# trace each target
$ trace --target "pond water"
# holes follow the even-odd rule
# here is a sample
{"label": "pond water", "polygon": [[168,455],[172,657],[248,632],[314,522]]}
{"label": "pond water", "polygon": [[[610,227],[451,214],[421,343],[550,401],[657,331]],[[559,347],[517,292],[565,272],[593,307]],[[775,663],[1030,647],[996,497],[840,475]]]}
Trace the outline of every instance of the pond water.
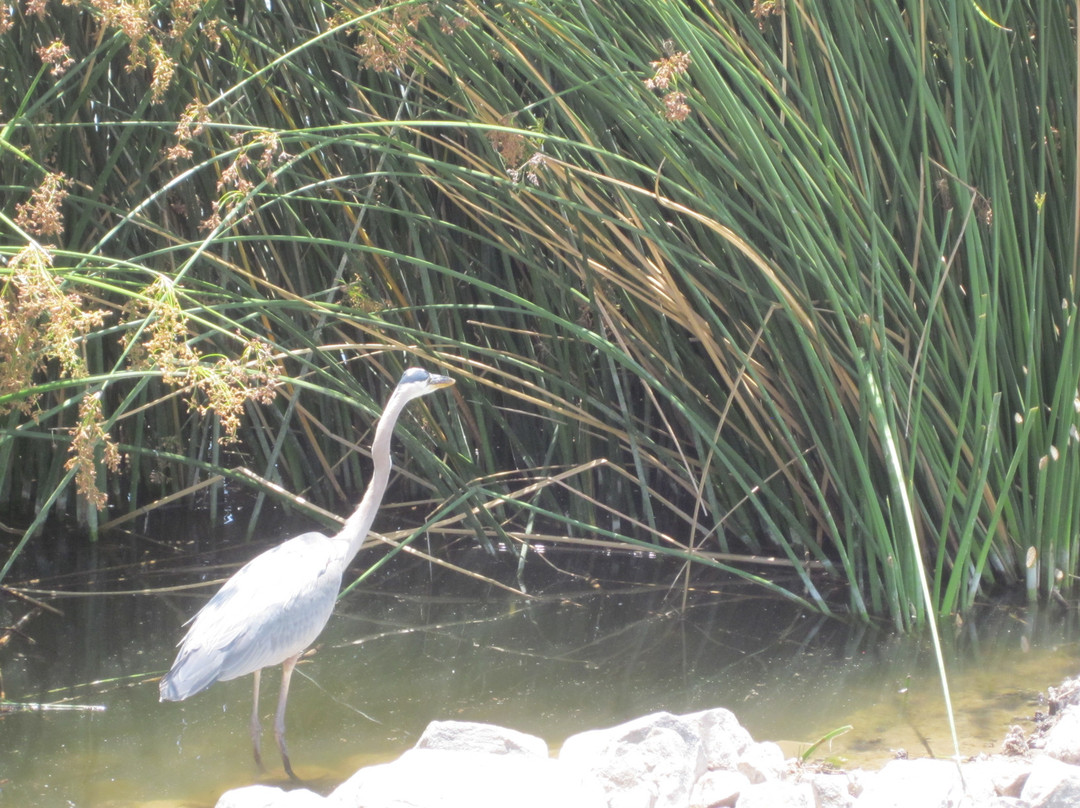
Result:
{"label": "pond water", "polygon": [[[400,555],[340,602],[314,653],[297,667],[289,699],[288,734],[293,765],[307,786],[326,793],[360,766],[390,760],[413,745],[429,720],[446,719],[493,722],[543,737],[555,749],[568,735],[660,710],[687,712],[717,706],[729,707],[757,740],[784,741],[789,754],[844,724],[854,728],[817,754],[847,765],[881,765],[901,748],[913,755],[952,753],[931,645],[925,640],[819,618],[740,583],[717,581],[690,593],[685,611],[676,566],[644,555],[614,555],[602,560],[605,581],[562,575],[548,564],[568,561],[551,553],[525,568],[530,599]],[[187,555],[170,564],[140,562],[148,540],[132,534],[102,540],[96,547],[53,541],[48,559],[30,555],[3,584],[24,589],[114,593],[46,599],[64,614],[38,613],[0,648],[1,685],[9,701],[81,708],[0,713],[0,803],[15,806],[212,806],[223,790],[257,782],[286,785],[271,730],[279,669],[263,673],[264,775],[254,769],[248,734],[252,677],[219,684],[183,703],[158,703],[157,679],[171,663],[183,623],[216,588],[164,591],[171,584],[223,578],[262,547],[250,544],[208,557]],[[946,634],[950,681],[963,754],[997,751],[1010,723],[1030,729],[1040,692],[1077,671],[1076,610],[1054,607],[1038,612],[998,605]],[[513,582],[516,563],[508,554],[493,558],[475,548],[452,551],[455,563]],[[0,594],[0,626],[10,625],[31,607]],[[362,552],[357,570],[379,558],[381,549]],[[62,567],[95,571],[69,575]]]}

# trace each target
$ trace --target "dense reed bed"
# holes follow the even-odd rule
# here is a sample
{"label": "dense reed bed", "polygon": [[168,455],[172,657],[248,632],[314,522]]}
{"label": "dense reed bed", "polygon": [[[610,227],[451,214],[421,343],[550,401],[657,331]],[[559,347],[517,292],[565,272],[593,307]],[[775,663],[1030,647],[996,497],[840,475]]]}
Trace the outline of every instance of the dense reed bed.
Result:
{"label": "dense reed bed", "polygon": [[[0,16],[3,265],[0,269],[0,500],[26,530],[17,554],[49,513],[80,514],[93,533],[104,523],[178,493],[200,493],[212,507],[236,484],[288,501],[271,483],[335,513],[348,510],[367,473],[363,450],[380,403],[403,366],[422,363],[459,379],[452,402],[424,402],[401,431],[407,459],[396,496],[425,500],[438,530],[488,541],[558,541],[642,547],[688,559],[687,582],[703,567],[729,568],[821,609],[920,625],[930,613],[964,613],[982,593],[1022,586],[1043,597],[1071,589],[1080,549],[1077,304],[1076,7],[1066,3],[819,1],[400,3],[158,3],[97,0],[80,5],[22,3]],[[766,556],[796,575],[782,586]]]}

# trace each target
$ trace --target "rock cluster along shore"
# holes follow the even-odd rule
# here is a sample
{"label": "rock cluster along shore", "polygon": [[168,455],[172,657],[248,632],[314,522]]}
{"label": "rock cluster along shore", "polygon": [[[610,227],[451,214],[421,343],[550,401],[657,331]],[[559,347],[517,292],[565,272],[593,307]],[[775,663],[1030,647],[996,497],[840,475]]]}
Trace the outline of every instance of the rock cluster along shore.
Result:
{"label": "rock cluster along shore", "polygon": [[415,747],[391,763],[362,768],[325,798],[302,787],[289,791],[267,786],[252,786],[225,792],[216,808],[576,808],[955,808],[1076,808],[1080,803],[1080,680],[1071,680],[1048,694],[1049,714],[1036,716],[1037,730],[1027,739],[1017,726],[1008,731],[1001,755],[983,755],[961,762],[937,759],[897,759],[877,771],[832,771],[786,759],[778,745],[754,741],[729,710],[719,708],[686,715],[655,713],[612,728],[585,732],[568,738],[555,758],[540,738],[492,725],[460,722],[433,722]]}

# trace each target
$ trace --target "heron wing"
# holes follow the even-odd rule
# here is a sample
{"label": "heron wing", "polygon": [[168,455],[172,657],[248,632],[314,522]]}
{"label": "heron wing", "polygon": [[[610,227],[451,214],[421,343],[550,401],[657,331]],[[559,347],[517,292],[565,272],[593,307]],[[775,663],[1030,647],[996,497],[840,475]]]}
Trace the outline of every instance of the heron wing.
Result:
{"label": "heron wing", "polygon": [[335,542],[319,533],[307,533],[292,539],[257,556],[233,575],[195,616],[170,672],[161,682],[161,697],[166,700],[181,700],[201,691],[214,682],[229,680],[281,662],[301,652],[316,639],[329,619],[340,587],[342,562]]}

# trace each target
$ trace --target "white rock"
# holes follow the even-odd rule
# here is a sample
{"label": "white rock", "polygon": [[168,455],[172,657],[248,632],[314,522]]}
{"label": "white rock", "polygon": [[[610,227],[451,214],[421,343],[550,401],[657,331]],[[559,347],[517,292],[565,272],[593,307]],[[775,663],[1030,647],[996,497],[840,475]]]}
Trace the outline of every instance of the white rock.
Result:
{"label": "white rock", "polygon": [[1080,804],[1080,767],[1064,763],[1056,759],[1041,754],[1033,761],[1031,772],[1020,795],[1022,800],[1033,808],[1074,808]]}
{"label": "white rock", "polygon": [[736,808],[816,808],[814,793],[809,783],[797,783],[775,780],[751,785],[740,795]]}
{"label": "white rock", "polygon": [[814,792],[819,808],[851,808],[859,791],[858,783],[848,774],[840,773],[814,773],[806,776],[805,780],[810,784]]}
{"label": "white rock", "polygon": [[964,776],[967,783],[986,781],[995,794],[1004,797],[1019,798],[1031,770],[1031,761],[1021,758],[996,756],[977,759],[963,764]]}
{"label": "white rock", "polygon": [[607,729],[590,731],[569,737],[560,749],[559,760],[584,783],[594,783],[603,791],[611,808],[686,808],[693,785],[706,770],[704,750],[696,729],[678,717],[668,713],[656,713]]}
{"label": "white rock", "polygon": [[746,776],[738,772],[726,770],[711,770],[702,775],[693,786],[689,804],[691,808],[715,808],[719,806],[734,806],[743,790],[750,786],[750,782]]}
{"label": "white rock", "polygon": [[993,804],[996,799],[992,785],[985,781],[968,781],[966,792],[955,761],[936,759],[892,760],[871,778],[855,804],[859,808],[953,808],[962,804],[981,806]]}
{"label": "white rock", "polygon": [[722,708],[716,708],[700,712],[679,716],[682,720],[696,730],[701,739],[705,754],[707,768],[711,770],[725,769],[735,771],[739,757],[754,742],[749,732],[740,725],[735,715],[729,710]]}
{"label": "white rock", "polygon": [[747,776],[751,783],[759,783],[779,779],[785,767],[785,760],[783,752],[777,744],[770,742],[753,743],[746,748],[738,760],[737,765],[737,770]]}
{"label": "white rock", "polygon": [[541,738],[517,731],[490,724],[452,721],[434,721],[428,725],[415,747],[419,749],[439,749],[481,752],[493,754],[522,754],[546,758],[549,754],[548,745]]}
{"label": "white rock", "polygon": [[1080,705],[1069,704],[1061,713],[1056,722],[1049,730],[1044,739],[1043,750],[1046,754],[1068,764],[1080,764]]}
{"label": "white rock", "polygon": [[556,760],[521,754],[492,754],[480,752],[437,749],[412,749],[394,762],[363,768],[335,790],[327,799],[326,808],[506,808],[511,805],[517,808],[605,808],[606,802],[598,788],[582,783],[563,768]]}
{"label": "white rock", "polygon": [[280,788],[262,785],[255,785],[230,790],[223,793],[217,802],[215,808],[326,808],[327,802],[325,798],[305,788],[299,788],[287,791]]}

